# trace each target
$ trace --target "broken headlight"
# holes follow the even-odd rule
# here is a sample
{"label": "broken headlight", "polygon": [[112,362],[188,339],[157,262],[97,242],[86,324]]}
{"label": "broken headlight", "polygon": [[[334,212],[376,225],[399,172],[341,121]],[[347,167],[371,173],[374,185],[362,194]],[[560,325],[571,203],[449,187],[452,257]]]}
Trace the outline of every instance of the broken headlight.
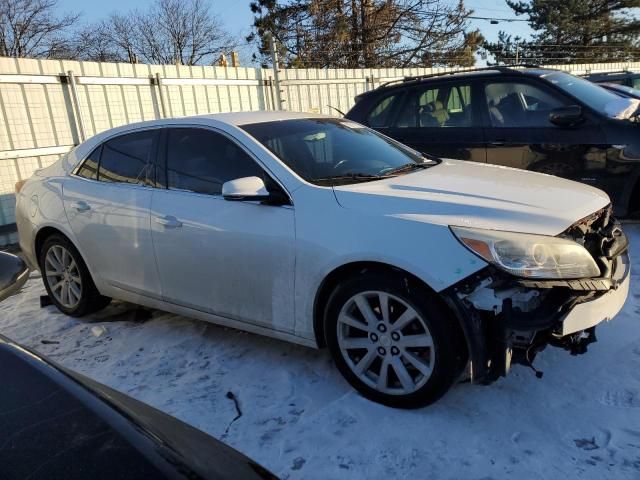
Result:
{"label": "broken headlight", "polygon": [[590,253],[582,246],[571,240],[555,237],[459,227],[450,227],[456,236],[465,246],[488,262],[511,274],[520,277],[542,279],[572,279],[596,277],[600,275],[600,270]]}

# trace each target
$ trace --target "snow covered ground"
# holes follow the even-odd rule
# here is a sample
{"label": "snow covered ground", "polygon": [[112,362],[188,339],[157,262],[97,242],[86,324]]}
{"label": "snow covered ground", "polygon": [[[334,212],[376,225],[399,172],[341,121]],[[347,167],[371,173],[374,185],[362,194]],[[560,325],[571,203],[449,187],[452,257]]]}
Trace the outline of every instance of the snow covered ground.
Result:
{"label": "snow covered ground", "polygon": [[[149,320],[137,320],[131,306],[117,303],[93,317],[79,320],[61,315],[53,306],[40,310],[38,297],[45,292],[39,278],[31,279],[22,293],[0,304],[0,333],[46,354],[49,358],[165,411],[232,445],[284,478],[327,479],[429,478],[434,479],[640,479],[640,282],[640,225],[629,225],[625,228],[632,237],[633,275],[632,290],[623,312],[609,324],[598,328],[598,341],[585,356],[574,357],[559,349],[547,349],[537,359],[536,366],[546,374],[539,381],[528,368],[515,366],[510,376],[488,387],[459,384],[435,405],[418,411],[397,411],[364,400],[347,385],[333,367],[327,352],[312,350],[156,311]],[[233,402],[225,396],[230,390],[238,397],[243,415],[231,425],[236,413]],[[106,333],[96,338],[90,329],[104,325]]]}

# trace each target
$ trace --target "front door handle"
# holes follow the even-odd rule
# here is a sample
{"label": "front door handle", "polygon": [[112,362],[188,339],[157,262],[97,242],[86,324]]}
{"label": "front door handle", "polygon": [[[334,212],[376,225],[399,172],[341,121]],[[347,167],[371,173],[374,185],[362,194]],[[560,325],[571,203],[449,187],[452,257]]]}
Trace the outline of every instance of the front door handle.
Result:
{"label": "front door handle", "polygon": [[86,202],[82,201],[77,201],[72,204],[72,206],[76,211],[81,212],[86,212],[90,210],[91,208]]}
{"label": "front door handle", "polygon": [[506,142],[505,140],[498,140],[490,142],[490,145],[496,147],[500,147],[505,146]]}
{"label": "front door handle", "polygon": [[155,217],[155,222],[167,228],[178,228],[182,226],[182,222],[178,221],[174,216],[163,216],[161,217]]}

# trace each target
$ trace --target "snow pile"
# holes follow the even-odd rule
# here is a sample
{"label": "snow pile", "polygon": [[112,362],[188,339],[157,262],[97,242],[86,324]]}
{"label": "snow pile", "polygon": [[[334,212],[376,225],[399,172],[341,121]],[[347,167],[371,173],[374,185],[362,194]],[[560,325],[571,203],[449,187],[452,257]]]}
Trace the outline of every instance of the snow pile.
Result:
{"label": "snow pile", "polygon": [[[539,381],[528,368],[515,366],[510,376],[488,387],[459,384],[435,405],[418,411],[398,411],[371,403],[354,393],[333,367],[327,351],[316,351],[160,312],[146,319],[127,304],[115,304],[88,319],[77,320],[60,314],[53,306],[40,310],[38,297],[45,293],[39,278],[30,279],[23,293],[0,304],[0,333],[34,348],[58,362],[173,415],[230,444],[284,478],[327,479],[347,478],[362,479],[392,478],[479,479],[512,477],[526,479],[640,479],[640,261],[634,261],[631,291],[623,311],[613,321],[598,328],[598,340],[585,356],[575,357],[552,347],[538,356],[535,366],[546,373]],[[632,257],[640,259],[640,227],[629,225],[625,228],[632,238]],[[232,423],[237,414],[234,397],[244,414]]]}

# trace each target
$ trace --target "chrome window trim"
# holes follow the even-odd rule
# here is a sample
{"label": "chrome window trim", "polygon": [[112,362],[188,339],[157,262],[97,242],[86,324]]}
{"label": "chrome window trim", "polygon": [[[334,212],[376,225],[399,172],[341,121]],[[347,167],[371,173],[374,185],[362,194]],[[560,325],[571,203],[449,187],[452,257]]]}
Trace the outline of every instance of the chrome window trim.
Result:
{"label": "chrome window trim", "polygon": [[[251,158],[257,165],[260,168],[279,186],[289,199],[290,205],[278,205],[284,208],[288,206],[293,207],[294,203],[290,193],[270,169],[252,152],[238,139],[229,133],[225,131],[210,125],[194,124],[181,123],[179,124],[166,124],[161,128],[192,128],[212,131],[225,137],[237,146]],[[172,189],[168,187],[159,190],[165,190],[185,194],[203,196],[223,199],[222,194],[209,194],[176,189]],[[255,204],[260,202],[251,202]]]}

